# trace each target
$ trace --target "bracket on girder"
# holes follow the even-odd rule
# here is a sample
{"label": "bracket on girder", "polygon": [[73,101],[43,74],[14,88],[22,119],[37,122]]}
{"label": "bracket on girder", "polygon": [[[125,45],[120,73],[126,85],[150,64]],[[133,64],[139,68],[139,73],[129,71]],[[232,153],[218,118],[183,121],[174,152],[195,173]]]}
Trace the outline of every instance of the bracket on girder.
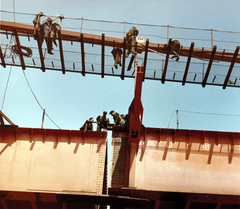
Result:
{"label": "bracket on girder", "polygon": [[18,126],[13,123],[1,110],[0,113],[0,127],[5,126],[6,126],[4,123],[4,122],[3,118],[9,122],[13,128],[18,128]]}

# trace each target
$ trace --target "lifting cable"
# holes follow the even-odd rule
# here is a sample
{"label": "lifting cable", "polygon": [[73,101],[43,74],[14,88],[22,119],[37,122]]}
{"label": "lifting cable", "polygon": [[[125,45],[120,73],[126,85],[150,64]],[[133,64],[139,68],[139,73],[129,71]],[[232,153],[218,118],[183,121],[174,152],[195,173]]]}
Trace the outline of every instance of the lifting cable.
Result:
{"label": "lifting cable", "polygon": [[4,104],[5,100],[5,98],[8,86],[10,78],[12,67],[12,65],[11,65],[9,73],[7,82],[4,94],[3,99],[1,110],[2,112]]}
{"label": "lifting cable", "polygon": [[[32,93],[35,99],[42,110],[44,111],[44,110],[37,98],[32,89],[29,82],[28,81],[28,80],[24,71],[23,69],[22,71],[23,73],[25,78],[30,90],[31,90]],[[61,129],[50,117],[45,111],[45,115],[52,121],[52,123],[60,129]]]}

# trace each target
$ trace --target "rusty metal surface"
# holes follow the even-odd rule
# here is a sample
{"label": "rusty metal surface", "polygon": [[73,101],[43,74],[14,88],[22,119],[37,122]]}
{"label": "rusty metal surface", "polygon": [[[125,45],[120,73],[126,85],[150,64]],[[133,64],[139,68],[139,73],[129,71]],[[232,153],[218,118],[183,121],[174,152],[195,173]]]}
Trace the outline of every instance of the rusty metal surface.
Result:
{"label": "rusty metal surface", "polygon": [[0,179],[0,190],[27,191],[35,190],[64,192],[71,191],[86,193],[92,193],[101,194],[103,181],[106,150],[106,144],[107,132],[92,132],[78,131],[62,130],[42,129],[20,128],[16,129],[0,128],[0,162],[1,166]]}

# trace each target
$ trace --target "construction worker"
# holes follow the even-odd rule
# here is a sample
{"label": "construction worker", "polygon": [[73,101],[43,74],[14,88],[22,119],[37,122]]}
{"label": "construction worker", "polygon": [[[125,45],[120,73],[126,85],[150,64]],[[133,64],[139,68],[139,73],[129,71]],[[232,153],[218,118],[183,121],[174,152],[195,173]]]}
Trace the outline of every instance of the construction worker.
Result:
{"label": "construction worker", "polygon": [[33,21],[34,27],[34,31],[33,35],[35,40],[37,40],[38,36],[39,37],[41,25],[41,17],[46,15],[42,12],[38,12],[40,13],[37,13],[34,20]]}
{"label": "construction worker", "polygon": [[175,55],[171,57],[173,58],[176,58],[176,61],[180,60],[179,59],[180,46],[180,42],[176,40],[174,40],[169,43],[170,45],[170,49],[173,53]]}
{"label": "construction worker", "polygon": [[136,28],[137,27],[132,27],[126,34],[127,44],[126,57],[128,57],[130,53],[135,54],[137,54],[136,49],[136,36],[137,36],[139,32]]}
{"label": "construction worker", "polygon": [[86,120],[82,127],[81,126],[80,130],[87,131],[93,131],[93,127],[92,123],[97,123],[95,122],[94,122],[94,118],[92,117],[90,118],[88,119],[90,120]]}
{"label": "construction worker", "polygon": [[60,30],[61,32],[61,29],[62,19],[66,18],[61,14],[60,15],[56,15],[53,20],[52,23],[51,31],[50,36],[49,44],[49,48],[53,48],[52,45],[52,40],[56,46],[57,48],[57,44],[55,39],[58,38],[58,34]]}
{"label": "construction worker", "polygon": [[[52,22],[51,18],[47,18],[47,19],[43,21],[41,26],[40,29],[40,34],[42,38],[43,36],[45,40],[47,45],[48,52],[49,54],[53,54],[52,52],[52,48],[53,49],[51,44],[49,44],[50,40],[49,39],[50,32],[49,32],[51,28],[52,24]],[[41,45],[43,42],[43,37],[41,40]]]}
{"label": "construction worker", "polygon": [[114,48],[111,52],[114,58],[114,66],[117,70],[118,68],[118,63],[121,67],[121,59],[122,49],[118,48]]}
{"label": "construction worker", "polygon": [[121,118],[122,118],[126,126],[127,123],[128,125],[128,114],[124,115],[125,114],[121,114]]}
{"label": "construction worker", "polygon": [[123,126],[124,124],[123,120],[122,119],[119,114],[120,113],[118,113],[113,110],[112,111],[111,110],[109,114],[113,116],[114,124],[115,125],[119,126]]}
{"label": "construction worker", "polygon": [[101,131],[103,129],[107,129],[107,126],[110,124],[109,119],[109,118],[105,116],[107,116],[107,112],[105,111],[104,110],[103,115],[99,115],[96,119],[98,125],[97,127],[97,131]]}

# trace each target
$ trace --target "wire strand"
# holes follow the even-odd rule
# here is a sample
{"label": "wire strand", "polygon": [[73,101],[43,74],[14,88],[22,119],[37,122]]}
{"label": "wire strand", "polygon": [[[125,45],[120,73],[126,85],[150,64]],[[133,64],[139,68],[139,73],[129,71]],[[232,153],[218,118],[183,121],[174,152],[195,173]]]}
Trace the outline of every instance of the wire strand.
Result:
{"label": "wire strand", "polygon": [[11,65],[9,73],[7,82],[4,94],[3,99],[1,110],[2,112],[4,104],[5,100],[5,98],[8,86],[10,78],[12,67],[12,65]]}
{"label": "wire strand", "polygon": [[[23,73],[27,83],[35,99],[42,110],[44,110],[37,98],[32,89],[29,82],[28,81],[28,80],[24,71],[23,69],[22,71]],[[45,111],[46,116],[52,121],[52,123],[60,129],[61,129],[50,117]]]}
{"label": "wire strand", "polygon": [[209,113],[199,112],[191,111],[177,110],[180,112],[192,113],[197,114],[203,114],[212,115],[225,116],[229,116],[240,117],[240,115],[226,114],[213,113]]}

